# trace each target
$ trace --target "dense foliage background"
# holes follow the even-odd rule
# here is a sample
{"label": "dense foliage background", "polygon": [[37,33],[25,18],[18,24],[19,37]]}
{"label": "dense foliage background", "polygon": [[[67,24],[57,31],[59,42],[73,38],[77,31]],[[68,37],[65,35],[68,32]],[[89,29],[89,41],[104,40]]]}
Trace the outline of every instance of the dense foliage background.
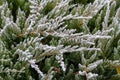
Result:
{"label": "dense foliage background", "polygon": [[0,3],[0,80],[120,80],[120,0],[1,0]]}

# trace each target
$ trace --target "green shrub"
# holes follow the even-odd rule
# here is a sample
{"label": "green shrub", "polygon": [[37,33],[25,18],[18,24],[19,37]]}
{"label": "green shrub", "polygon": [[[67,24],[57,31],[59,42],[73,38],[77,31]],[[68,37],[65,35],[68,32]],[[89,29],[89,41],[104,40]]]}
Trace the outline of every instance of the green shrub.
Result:
{"label": "green shrub", "polygon": [[120,60],[119,62],[120,54],[120,11],[119,0],[5,0],[1,0],[0,3],[0,61],[0,80],[119,80],[120,78]]}

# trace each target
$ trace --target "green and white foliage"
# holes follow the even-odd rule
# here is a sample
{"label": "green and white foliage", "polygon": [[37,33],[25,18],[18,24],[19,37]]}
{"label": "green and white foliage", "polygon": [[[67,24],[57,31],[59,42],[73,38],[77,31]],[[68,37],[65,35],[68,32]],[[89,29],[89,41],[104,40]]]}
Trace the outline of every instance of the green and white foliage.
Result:
{"label": "green and white foliage", "polygon": [[[14,14],[10,7],[10,0],[6,1],[2,0],[0,6],[0,80],[99,80],[103,79],[104,80],[113,79],[118,74],[115,70],[119,63],[120,53],[120,39],[119,41],[120,35],[120,8],[117,6],[116,8],[116,1],[112,0],[96,0],[92,3],[85,4],[72,4],[72,0],[28,0],[28,2],[21,0],[22,2],[18,2],[20,6],[16,9],[17,15],[12,15]],[[24,3],[29,5],[29,10],[24,11],[24,6],[22,9],[20,5]],[[30,11],[29,15],[26,14],[26,11]]]}

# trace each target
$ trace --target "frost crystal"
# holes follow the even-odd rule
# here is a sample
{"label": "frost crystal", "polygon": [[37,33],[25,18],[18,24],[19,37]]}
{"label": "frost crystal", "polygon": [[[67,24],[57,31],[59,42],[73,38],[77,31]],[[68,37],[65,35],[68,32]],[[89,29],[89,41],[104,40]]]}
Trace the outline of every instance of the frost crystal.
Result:
{"label": "frost crystal", "polygon": [[[71,80],[69,79],[76,80],[84,79],[89,80],[97,80],[106,79],[107,74],[105,75],[102,73],[111,73],[109,78],[114,78],[115,74],[119,74],[119,70],[120,61],[119,63],[120,54],[119,56],[120,48],[120,8],[118,0],[1,0],[0,3],[0,65],[0,80],[8,79],[13,80],[13,79],[18,80],[55,80],[57,79],[62,80],[66,79]],[[99,74],[98,71],[102,71]],[[24,75],[26,77],[20,77]]]}
{"label": "frost crystal", "polygon": [[31,67],[35,69],[43,78],[44,76],[44,75],[39,69],[38,65],[35,64],[35,60],[29,60],[28,62],[30,63]]}
{"label": "frost crystal", "polygon": [[18,49],[15,53],[19,55],[19,56],[18,60],[23,61],[27,61],[32,57],[31,53],[27,50],[25,51],[21,51],[23,50]]}

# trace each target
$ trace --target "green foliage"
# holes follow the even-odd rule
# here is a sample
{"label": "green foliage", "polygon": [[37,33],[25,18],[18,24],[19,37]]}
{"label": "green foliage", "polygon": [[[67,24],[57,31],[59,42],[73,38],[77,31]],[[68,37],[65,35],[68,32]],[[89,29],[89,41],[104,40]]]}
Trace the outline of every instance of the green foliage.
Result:
{"label": "green foliage", "polygon": [[16,19],[18,11],[19,8],[25,12],[26,16],[26,18],[29,14],[29,4],[28,0],[7,0],[7,1],[9,4],[8,5],[11,11],[12,11],[12,16],[13,14],[14,21],[16,21]]}
{"label": "green foliage", "polygon": [[0,61],[0,80],[119,80],[120,78],[120,47],[120,11],[119,0],[113,0],[109,1],[105,0],[5,0],[1,0],[0,3]]}

